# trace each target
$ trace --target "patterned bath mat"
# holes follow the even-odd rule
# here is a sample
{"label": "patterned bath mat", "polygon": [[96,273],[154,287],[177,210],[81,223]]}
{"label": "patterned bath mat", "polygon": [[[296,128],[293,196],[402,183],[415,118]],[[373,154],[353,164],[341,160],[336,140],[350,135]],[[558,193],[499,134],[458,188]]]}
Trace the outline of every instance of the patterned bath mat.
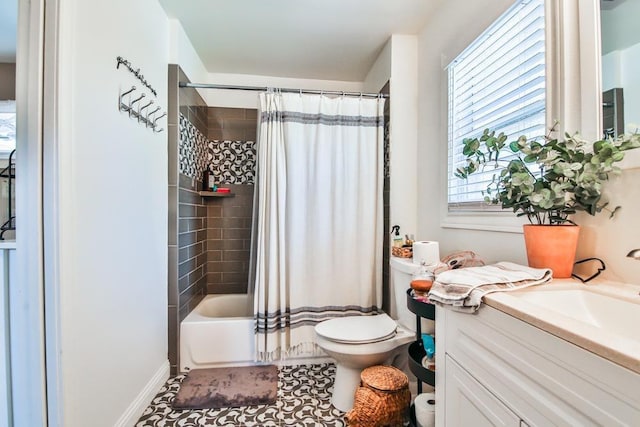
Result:
{"label": "patterned bath mat", "polygon": [[259,405],[267,405],[275,403],[277,398],[278,374],[278,368],[274,365],[265,365],[263,366],[232,367],[205,369],[195,369],[189,372],[182,383],[173,403],[173,409],[212,409]]}

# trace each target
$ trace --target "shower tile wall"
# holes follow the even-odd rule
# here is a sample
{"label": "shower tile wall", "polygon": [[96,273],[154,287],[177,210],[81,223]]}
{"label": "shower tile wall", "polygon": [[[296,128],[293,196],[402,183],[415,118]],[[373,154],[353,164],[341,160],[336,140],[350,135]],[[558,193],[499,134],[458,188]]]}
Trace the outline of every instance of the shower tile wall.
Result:
{"label": "shower tile wall", "polygon": [[172,373],[176,373],[179,365],[179,324],[188,313],[206,295],[206,206],[197,192],[201,185],[199,180],[206,165],[207,141],[205,135],[207,128],[207,108],[203,100],[195,89],[178,88],[179,81],[189,81],[178,65],[169,65],[168,104],[168,257],[169,264],[168,275],[168,355]]}
{"label": "shower tile wall", "polygon": [[179,153],[178,208],[178,274],[179,318],[180,322],[197,305],[206,293],[206,242],[207,212],[205,201],[198,193],[202,187],[201,178],[207,163],[207,146],[208,142],[206,136],[207,108],[204,101],[193,88],[181,88],[179,96],[180,108],[180,117],[179,130],[180,134]]}
{"label": "shower tile wall", "polygon": [[206,263],[207,259],[206,248],[206,207],[198,193],[200,186],[200,182],[180,173],[178,199],[179,203],[178,236],[178,268],[179,320],[183,320],[186,316],[199,302],[206,293]]}
{"label": "shower tile wall", "polygon": [[218,185],[231,188],[235,196],[227,198],[213,198],[207,201],[207,246],[208,250],[207,277],[207,293],[246,293],[247,289],[251,238],[251,228],[255,171],[255,148],[257,117],[257,109],[244,109],[209,107],[208,113],[209,164]]}

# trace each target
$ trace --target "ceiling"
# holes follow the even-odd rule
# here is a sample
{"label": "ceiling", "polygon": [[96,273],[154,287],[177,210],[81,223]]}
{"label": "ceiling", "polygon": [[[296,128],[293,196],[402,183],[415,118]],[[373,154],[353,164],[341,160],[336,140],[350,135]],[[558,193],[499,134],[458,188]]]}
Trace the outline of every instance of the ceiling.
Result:
{"label": "ceiling", "polygon": [[209,72],[249,74],[299,78],[352,81],[363,81],[391,34],[416,34],[422,29],[429,14],[442,0],[268,0],[159,0],[169,16],[178,19]]}
{"label": "ceiling", "polygon": [[[170,17],[179,20],[209,72],[265,75],[285,77],[353,81],[362,81],[391,34],[416,34],[421,30],[429,14],[445,0],[270,0],[158,0]],[[15,62],[17,15],[17,0],[0,0],[0,62]],[[601,1],[603,9],[613,9],[625,0]]]}
{"label": "ceiling", "polygon": [[18,0],[0,0],[0,63],[7,62],[15,62],[16,48],[17,11]]}
{"label": "ceiling", "polygon": [[[186,2],[182,0],[158,0],[169,16],[179,20],[209,72],[267,75],[273,76],[353,81],[362,81],[391,34],[415,34],[420,31],[430,11],[445,0],[315,0],[193,0]],[[0,0],[0,62],[15,62],[17,14],[17,0]]]}

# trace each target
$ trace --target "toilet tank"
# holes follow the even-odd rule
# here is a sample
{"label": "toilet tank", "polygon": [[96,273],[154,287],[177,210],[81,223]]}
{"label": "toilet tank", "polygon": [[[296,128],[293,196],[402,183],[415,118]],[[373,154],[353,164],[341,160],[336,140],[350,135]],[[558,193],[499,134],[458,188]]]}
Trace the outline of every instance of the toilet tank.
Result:
{"label": "toilet tank", "polygon": [[389,307],[391,312],[390,316],[398,322],[402,326],[411,331],[415,331],[416,327],[416,318],[414,314],[408,310],[406,302],[406,292],[410,285],[413,275],[421,266],[414,264],[411,258],[405,258],[391,257],[390,262],[390,295],[391,299]]}

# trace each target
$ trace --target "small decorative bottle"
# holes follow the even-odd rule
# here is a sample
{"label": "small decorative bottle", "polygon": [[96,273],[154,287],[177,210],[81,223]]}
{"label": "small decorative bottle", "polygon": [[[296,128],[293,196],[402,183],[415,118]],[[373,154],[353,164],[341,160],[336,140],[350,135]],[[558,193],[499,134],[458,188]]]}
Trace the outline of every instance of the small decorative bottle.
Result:
{"label": "small decorative bottle", "polygon": [[214,176],[212,172],[208,168],[206,169],[205,169],[203,173],[202,186],[202,191],[213,191],[212,189],[214,188],[215,184]]}
{"label": "small decorative bottle", "polygon": [[401,226],[397,225],[392,226],[393,241],[392,243],[394,247],[396,247],[400,248],[404,245],[404,241],[402,237],[399,232]]}

